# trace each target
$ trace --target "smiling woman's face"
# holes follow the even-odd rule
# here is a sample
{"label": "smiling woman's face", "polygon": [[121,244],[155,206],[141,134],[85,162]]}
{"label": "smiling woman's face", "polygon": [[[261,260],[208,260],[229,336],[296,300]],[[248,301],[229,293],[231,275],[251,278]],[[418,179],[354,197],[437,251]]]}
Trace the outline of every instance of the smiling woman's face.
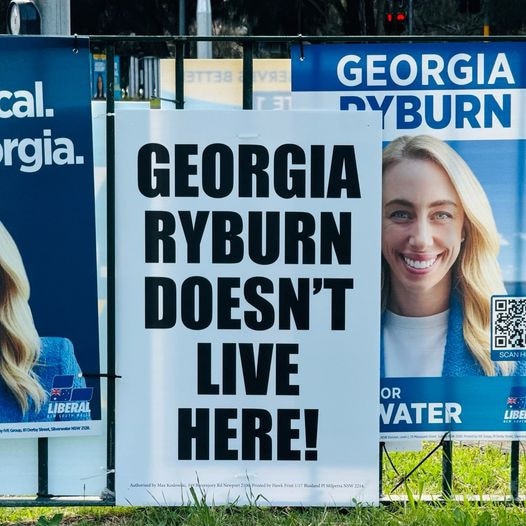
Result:
{"label": "smiling woman's face", "polygon": [[390,268],[391,291],[389,307],[400,314],[411,315],[404,311],[403,304],[422,302],[426,307],[424,315],[440,312],[448,308],[452,267],[460,252],[463,234],[464,214],[458,195],[444,170],[432,161],[407,159],[391,166],[385,171],[383,179],[382,253]]}

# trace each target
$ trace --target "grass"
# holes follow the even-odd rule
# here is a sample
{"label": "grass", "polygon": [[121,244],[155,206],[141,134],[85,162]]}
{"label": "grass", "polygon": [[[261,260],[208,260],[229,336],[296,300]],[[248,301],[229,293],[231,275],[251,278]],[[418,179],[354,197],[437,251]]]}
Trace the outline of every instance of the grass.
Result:
{"label": "grass", "polygon": [[[469,495],[476,496],[488,495],[505,496],[510,495],[510,463],[509,442],[501,443],[455,443],[452,458],[454,475],[452,493],[456,495],[465,496]],[[429,443],[424,445],[423,451],[416,452],[390,453],[396,472],[384,454],[383,487],[385,494],[406,495],[408,488],[413,494],[418,494],[422,491],[427,494],[438,495],[442,493],[442,454],[441,450],[436,451],[409,479],[407,486],[401,485],[394,493],[392,490],[400,480],[400,476],[406,474],[415,466],[430,452],[434,445]],[[519,488],[526,489],[526,457],[521,454],[519,470]]]}
{"label": "grass", "polygon": [[11,510],[4,510],[0,516],[3,525],[19,526],[32,524],[39,526],[64,525],[87,526],[101,525],[124,526],[275,526],[463,526],[524,526],[526,515],[524,509],[516,506],[506,506],[493,503],[480,506],[471,503],[450,501],[440,504],[426,504],[415,501],[411,504],[394,504],[388,507],[371,508],[359,507],[344,510],[316,508],[261,508],[256,506],[240,507],[226,506],[199,508],[194,506],[175,508],[76,508],[63,510],[58,514],[56,510],[40,508]]}
{"label": "grass", "polygon": [[[433,448],[434,444],[426,444],[420,452],[391,453],[392,466],[384,454],[383,486],[388,504],[373,508],[358,505],[347,509],[325,508],[272,508],[255,505],[239,507],[233,505],[212,506],[198,489],[192,493],[190,505],[181,507],[140,507],[28,508],[0,508],[0,525],[21,526],[31,525],[44,526],[74,525],[79,526],[109,525],[119,526],[323,526],[523,526],[526,522],[526,511],[523,507],[504,502],[497,502],[496,495],[503,500],[510,495],[509,487],[510,473],[508,444],[455,444],[453,451],[453,492],[455,499],[424,502],[423,495],[441,495],[442,452],[438,450],[404,483],[395,492],[390,491],[400,480],[401,476],[411,471]],[[519,486],[523,491],[526,486],[526,460],[521,454]],[[484,495],[493,495],[493,501],[482,502]],[[472,497],[479,497],[479,502],[473,502]],[[401,503],[396,497],[405,497]]]}

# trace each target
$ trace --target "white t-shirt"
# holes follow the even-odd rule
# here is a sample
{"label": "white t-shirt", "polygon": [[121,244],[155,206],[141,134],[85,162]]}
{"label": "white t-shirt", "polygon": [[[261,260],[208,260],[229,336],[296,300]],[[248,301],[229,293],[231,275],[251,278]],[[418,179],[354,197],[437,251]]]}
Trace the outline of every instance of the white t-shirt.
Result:
{"label": "white t-shirt", "polygon": [[386,377],[440,377],[442,373],[446,339],[449,309],[444,312],[429,316],[421,317],[409,317],[397,315],[390,311],[385,312],[383,333],[384,343],[384,364]]}

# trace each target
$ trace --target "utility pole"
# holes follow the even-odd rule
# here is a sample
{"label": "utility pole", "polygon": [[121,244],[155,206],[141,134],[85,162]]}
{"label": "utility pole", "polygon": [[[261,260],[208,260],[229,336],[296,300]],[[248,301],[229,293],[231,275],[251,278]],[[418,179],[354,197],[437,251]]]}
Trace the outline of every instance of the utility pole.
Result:
{"label": "utility pole", "polygon": [[179,13],[178,34],[181,35],[185,35],[186,33],[186,0],[179,0]]}
{"label": "utility pole", "polygon": [[[210,0],[198,0],[197,3],[196,15],[197,25],[197,36],[212,36],[212,17]],[[197,58],[212,58],[212,45],[211,41],[204,41],[202,42],[197,42]]]}
{"label": "utility pole", "polygon": [[34,0],[40,12],[42,24],[41,33],[43,35],[71,35],[71,21],[70,0]]}
{"label": "utility pole", "polygon": [[484,20],[483,25],[483,36],[489,36],[490,34],[490,0],[484,0],[483,5]]}

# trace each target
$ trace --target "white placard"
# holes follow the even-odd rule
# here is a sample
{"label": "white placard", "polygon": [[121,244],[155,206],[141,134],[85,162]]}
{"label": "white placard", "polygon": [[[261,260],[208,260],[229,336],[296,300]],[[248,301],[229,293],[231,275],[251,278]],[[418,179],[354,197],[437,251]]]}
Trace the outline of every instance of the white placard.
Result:
{"label": "white placard", "polygon": [[378,440],[381,148],[380,115],[372,112],[320,112],[122,111],[116,115],[116,255],[117,371],[120,376],[117,393],[116,491],[118,504],[174,505],[191,503],[191,488],[212,503],[230,502],[281,505],[351,505],[355,502],[378,503]]}

